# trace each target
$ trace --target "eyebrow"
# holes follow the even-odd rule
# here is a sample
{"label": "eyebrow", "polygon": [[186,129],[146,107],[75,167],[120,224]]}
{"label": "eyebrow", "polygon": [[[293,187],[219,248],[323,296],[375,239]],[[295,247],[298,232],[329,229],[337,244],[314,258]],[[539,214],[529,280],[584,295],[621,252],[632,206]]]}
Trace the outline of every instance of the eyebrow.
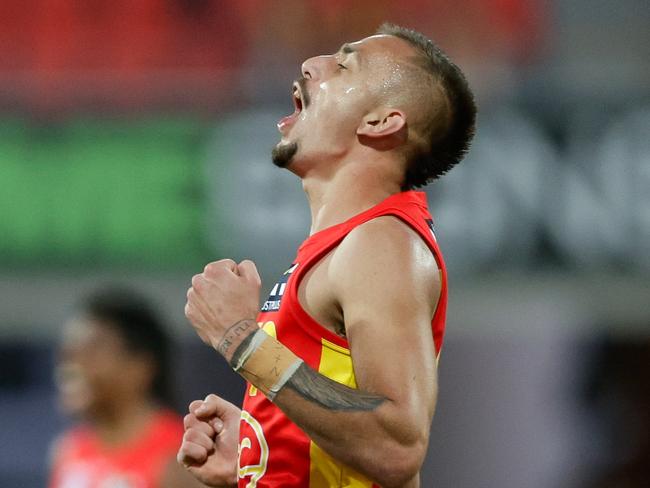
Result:
{"label": "eyebrow", "polygon": [[361,54],[359,50],[354,47],[350,44],[346,43],[341,46],[341,47],[338,52],[339,53],[346,54],[354,54],[356,59],[356,63],[359,65],[363,64],[362,63]]}

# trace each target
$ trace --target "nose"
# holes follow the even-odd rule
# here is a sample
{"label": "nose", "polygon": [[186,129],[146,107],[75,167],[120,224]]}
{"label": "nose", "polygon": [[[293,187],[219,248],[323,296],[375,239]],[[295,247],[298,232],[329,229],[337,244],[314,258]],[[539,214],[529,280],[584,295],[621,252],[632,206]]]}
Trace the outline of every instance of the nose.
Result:
{"label": "nose", "polygon": [[327,76],[334,57],[330,55],[322,55],[320,56],[310,58],[304,61],[301,67],[301,71],[304,78],[312,80],[320,80]]}

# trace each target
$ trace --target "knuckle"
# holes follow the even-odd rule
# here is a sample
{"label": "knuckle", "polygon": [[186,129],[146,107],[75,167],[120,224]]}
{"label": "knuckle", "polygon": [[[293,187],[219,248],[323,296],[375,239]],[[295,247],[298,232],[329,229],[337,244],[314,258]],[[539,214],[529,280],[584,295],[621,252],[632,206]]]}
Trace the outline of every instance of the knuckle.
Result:
{"label": "knuckle", "polygon": [[204,434],[209,437],[213,437],[216,433],[215,429],[207,422],[199,422],[201,423],[197,423],[196,428],[198,429]]}
{"label": "knuckle", "polygon": [[184,439],[187,441],[196,443],[196,442],[198,435],[194,427],[187,429],[184,435]]}
{"label": "knuckle", "polygon": [[182,447],[181,448],[177,454],[176,459],[179,464],[184,465],[187,463],[187,459]]}
{"label": "knuckle", "polygon": [[191,464],[199,461],[199,457],[198,446],[193,445],[184,443],[181,447],[178,453],[177,458],[183,464]]}
{"label": "knuckle", "polygon": [[205,433],[197,429],[192,428],[188,432],[187,440],[192,443],[205,449],[209,449],[212,444],[212,439]]}
{"label": "knuckle", "polygon": [[211,273],[217,271],[219,268],[219,262],[210,262],[212,263],[208,263],[204,268],[204,272],[209,273]]}
{"label": "knuckle", "polygon": [[219,399],[219,398],[216,394],[212,393],[209,393],[205,398],[204,402],[206,402],[213,403],[218,401]]}
{"label": "knuckle", "polygon": [[200,440],[200,434],[196,429],[192,427],[185,431],[183,438],[183,442],[189,443],[198,444]]}
{"label": "knuckle", "polygon": [[180,450],[177,454],[176,458],[177,462],[187,469],[194,461],[194,459],[192,458],[186,453]]}
{"label": "knuckle", "polygon": [[193,413],[195,409],[201,406],[202,402],[202,400],[194,400],[189,404],[188,409],[189,413]]}
{"label": "knuckle", "polygon": [[211,275],[219,274],[224,272],[230,270],[236,269],[236,263],[231,259],[223,259],[209,264],[209,271]]}
{"label": "knuckle", "polygon": [[181,464],[185,465],[186,464],[191,464],[194,460],[188,452],[185,446],[182,446],[178,452],[177,457],[177,461]]}
{"label": "knuckle", "polygon": [[[199,290],[203,283],[203,278],[201,274],[197,274],[192,277],[191,284],[192,282],[192,287],[195,291]],[[192,289],[190,289],[191,293]]]}

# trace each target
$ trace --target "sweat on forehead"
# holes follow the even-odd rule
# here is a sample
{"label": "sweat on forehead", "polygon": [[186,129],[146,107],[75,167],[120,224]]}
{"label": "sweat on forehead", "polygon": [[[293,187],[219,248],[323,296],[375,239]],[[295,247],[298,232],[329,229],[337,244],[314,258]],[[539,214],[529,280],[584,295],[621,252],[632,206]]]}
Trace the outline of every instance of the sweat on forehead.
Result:
{"label": "sweat on forehead", "polygon": [[407,41],[391,35],[380,34],[371,36],[351,44],[347,43],[340,48],[340,53],[356,53],[369,73],[379,83],[373,83],[381,94],[387,94],[392,89],[397,88],[404,89],[403,83],[415,84],[422,83],[430,87],[433,81],[430,73],[426,69],[425,64],[420,53],[411,45]]}

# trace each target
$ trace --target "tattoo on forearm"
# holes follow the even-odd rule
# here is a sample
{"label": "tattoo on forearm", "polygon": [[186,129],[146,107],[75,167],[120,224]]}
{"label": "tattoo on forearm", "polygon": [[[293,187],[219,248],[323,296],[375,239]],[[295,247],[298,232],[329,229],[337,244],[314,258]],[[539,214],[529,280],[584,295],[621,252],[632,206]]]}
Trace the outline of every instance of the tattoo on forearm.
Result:
{"label": "tattoo on forearm", "polygon": [[374,410],[387,399],[382,396],[369,393],[354,389],[334,381],[318,373],[307,365],[302,363],[288,381],[285,386],[292,389],[304,398],[318,404],[326,409],[338,411],[367,411]]}
{"label": "tattoo on forearm", "polygon": [[[255,332],[258,328],[257,323],[251,319],[244,319],[232,325],[224,334],[217,348],[218,352],[226,358],[231,366],[237,363],[241,355],[246,349]],[[228,359],[228,354],[234,343],[238,342],[243,336],[244,338],[235,350],[230,359]]]}
{"label": "tattoo on forearm", "polygon": [[270,337],[259,328],[254,320],[247,319],[238,322],[229,328],[216,349],[226,358],[233,369],[258,388],[272,401],[284,387],[290,388],[307,400],[333,411],[373,411],[387,399],[383,396],[354,389],[330,379],[316,372],[275,338]]}

